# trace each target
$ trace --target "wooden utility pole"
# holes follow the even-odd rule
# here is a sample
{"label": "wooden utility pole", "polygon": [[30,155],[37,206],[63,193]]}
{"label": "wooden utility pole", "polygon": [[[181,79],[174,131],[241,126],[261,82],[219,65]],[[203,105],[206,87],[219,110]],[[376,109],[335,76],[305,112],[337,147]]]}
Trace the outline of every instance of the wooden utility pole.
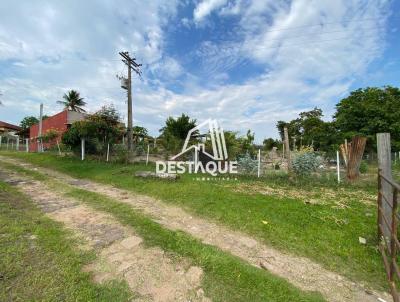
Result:
{"label": "wooden utility pole", "polygon": [[128,147],[128,151],[132,152],[133,146],[133,142],[132,123],[133,125],[132,118],[132,94],[131,75],[131,71],[134,70],[139,76],[141,75],[140,66],[142,66],[142,64],[137,64],[135,60],[137,60],[135,58],[131,58],[128,52],[119,52],[120,56],[124,59],[121,60],[127,65],[128,69],[128,75],[127,84],[126,86],[122,86],[122,88],[127,89],[128,105],[128,116],[127,127]]}
{"label": "wooden utility pole", "polygon": [[289,171],[291,168],[290,149],[289,142],[289,138],[288,131],[287,127],[284,127],[284,143],[286,156],[288,168]]}

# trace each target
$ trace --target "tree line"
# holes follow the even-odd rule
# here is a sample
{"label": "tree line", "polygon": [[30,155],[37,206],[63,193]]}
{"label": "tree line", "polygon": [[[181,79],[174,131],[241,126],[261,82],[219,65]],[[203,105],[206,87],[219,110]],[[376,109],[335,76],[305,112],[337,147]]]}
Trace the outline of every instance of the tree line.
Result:
{"label": "tree line", "polygon": [[305,112],[301,112],[297,118],[290,121],[278,121],[276,125],[280,135],[281,140],[270,138],[265,139],[263,144],[265,149],[269,150],[273,147],[281,147],[283,139],[283,128],[287,127],[290,140],[290,145],[299,148],[302,146],[311,146],[316,150],[322,151],[331,154],[336,151],[346,138],[349,140],[356,135],[360,135],[367,138],[366,151],[369,152],[376,150],[376,133],[383,132],[387,132],[391,133],[393,151],[400,151],[400,89],[395,87],[386,86],[381,88],[375,87],[369,87],[351,92],[349,96],[339,101],[336,108],[332,121],[323,121],[323,111],[318,108]]}

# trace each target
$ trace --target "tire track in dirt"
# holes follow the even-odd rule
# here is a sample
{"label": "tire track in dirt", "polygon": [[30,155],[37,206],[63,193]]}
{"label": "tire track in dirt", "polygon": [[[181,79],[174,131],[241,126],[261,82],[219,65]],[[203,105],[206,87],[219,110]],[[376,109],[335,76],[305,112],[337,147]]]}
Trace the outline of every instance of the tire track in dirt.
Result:
{"label": "tire track in dirt", "polygon": [[163,226],[169,229],[183,231],[201,240],[206,244],[210,244],[241,258],[254,266],[265,269],[285,279],[302,290],[320,292],[328,301],[337,302],[344,302],[357,301],[370,302],[379,301],[378,298],[382,298],[387,301],[393,301],[389,294],[368,289],[362,284],[356,283],[341,275],[327,270],[320,265],[307,258],[295,256],[272,248],[248,236],[202,218],[195,217],[178,207],[168,205],[156,199],[111,186],[94,182],[89,180],[80,180],[59,172],[29,164],[16,159],[6,158],[0,156],[0,160],[11,162],[42,173],[73,186],[104,195],[128,204],[144,213]]}
{"label": "tire track in dirt", "polygon": [[166,255],[162,249],[155,247],[145,248],[142,243],[142,239],[136,235],[132,229],[121,225],[111,216],[97,211],[82,204],[71,198],[67,198],[58,193],[53,191],[40,182],[31,180],[14,172],[7,172],[1,171],[0,179],[14,186],[27,195],[52,219],[62,223],[84,242],[79,248],[86,249],[95,249],[97,256],[96,261],[86,266],[84,270],[92,273],[94,282],[101,283],[115,279],[120,280],[125,280],[134,294],[132,301],[156,301],[160,302],[189,301],[198,301],[207,302],[211,300],[204,296],[204,292],[201,287],[202,269],[195,266],[190,266],[182,261],[173,260]]}

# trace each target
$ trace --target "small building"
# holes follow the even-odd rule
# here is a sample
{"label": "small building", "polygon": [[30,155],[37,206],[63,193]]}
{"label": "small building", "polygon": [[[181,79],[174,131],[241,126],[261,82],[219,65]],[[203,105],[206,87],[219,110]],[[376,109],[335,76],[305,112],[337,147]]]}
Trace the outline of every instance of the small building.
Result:
{"label": "small building", "polygon": [[[49,142],[43,142],[43,149],[47,149],[55,145],[57,141],[60,141],[63,133],[67,131],[73,122],[84,120],[86,115],[83,113],[67,110],[63,111],[47,118],[42,121],[42,136],[45,136],[49,130],[54,130],[58,132],[58,137],[53,140]],[[30,127],[29,132],[30,136],[29,151],[32,152],[38,151],[40,143],[38,137],[39,139],[39,124],[35,124]]]}
{"label": "small building", "polygon": [[0,134],[1,136],[6,135],[15,135],[22,130],[22,128],[16,125],[15,125],[1,121],[0,122]]}

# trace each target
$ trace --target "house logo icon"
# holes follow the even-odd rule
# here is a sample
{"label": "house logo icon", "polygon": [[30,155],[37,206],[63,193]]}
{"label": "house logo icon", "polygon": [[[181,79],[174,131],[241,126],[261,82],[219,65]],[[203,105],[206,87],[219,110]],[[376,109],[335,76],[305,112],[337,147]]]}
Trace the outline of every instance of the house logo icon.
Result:
{"label": "house logo icon", "polygon": [[[228,158],[227,150],[225,140],[223,129],[219,126],[217,121],[212,119],[207,119],[207,120],[193,128],[189,131],[186,138],[181,152],[175,156],[171,157],[171,160],[175,160],[184,154],[188,152],[194,152],[195,156],[195,162],[197,162],[197,157],[200,152],[206,155],[211,159],[216,161],[227,160]],[[195,144],[190,145],[190,140],[198,133],[204,128],[208,129],[207,138],[211,140],[212,154],[206,151],[204,142],[198,142]]]}
{"label": "house logo icon", "polygon": [[[207,120],[191,129],[188,133],[182,148],[182,151],[166,161],[156,161],[156,173],[161,174],[182,174],[186,173],[193,174],[199,173],[214,176],[230,174],[238,174],[237,161],[228,160],[228,156],[224,133],[223,129],[219,125],[217,121],[212,119],[207,119]],[[194,155],[194,158],[185,161],[184,154]],[[211,142],[211,148],[207,148],[208,152],[206,150],[206,141]],[[209,158],[199,160],[204,155]],[[200,134],[202,130],[204,134]],[[183,160],[179,160],[182,156]]]}

